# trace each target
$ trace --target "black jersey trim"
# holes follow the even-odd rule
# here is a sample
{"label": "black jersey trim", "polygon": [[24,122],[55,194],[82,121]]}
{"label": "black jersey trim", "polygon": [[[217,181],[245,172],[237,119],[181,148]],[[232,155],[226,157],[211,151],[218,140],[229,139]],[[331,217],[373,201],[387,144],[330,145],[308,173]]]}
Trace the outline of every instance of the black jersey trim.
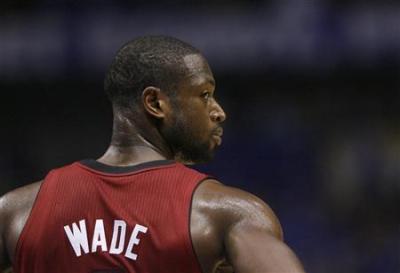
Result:
{"label": "black jersey trim", "polygon": [[199,258],[198,254],[195,249],[193,240],[191,232],[191,221],[192,213],[193,201],[195,192],[203,182],[210,179],[215,179],[211,176],[207,176],[209,175],[206,176],[198,181],[193,190],[191,194],[189,209],[189,211],[188,228],[189,236],[191,248],[197,262],[198,267],[201,273],[203,273],[204,272],[201,264]]}
{"label": "black jersey trim", "polygon": [[113,166],[104,164],[93,159],[85,159],[80,161],[79,162],[79,163],[89,168],[103,173],[116,174],[123,174],[135,172],[140,171],[146,169],[157,167],[160,167],[173,164],[177,162],[170,160],[159,160],[146,162],[135,165],[125,166]]}

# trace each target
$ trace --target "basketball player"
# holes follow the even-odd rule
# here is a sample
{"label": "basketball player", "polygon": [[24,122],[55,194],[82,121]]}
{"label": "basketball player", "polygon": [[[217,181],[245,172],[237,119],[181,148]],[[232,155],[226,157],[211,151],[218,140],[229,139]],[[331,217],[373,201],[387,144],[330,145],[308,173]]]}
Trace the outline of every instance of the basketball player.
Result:
{"label": "basketball player", "polygon": [[183,165],[207,161],[211,159],[216,148],[221,145],[223,131],[221,125],[227,116],[214,97],[215,82],[209,66],[198,50],[187,44],[174,38],[161,36],[150,36],[137,39],[128,43],[119,50],[105,78],[105,89],[113,105],[114,119],[112,141],[104,155],[96,160],[85,160],[51,171],[44,180],[15,190],[2,197],[0,201],[0,267],[3,272],[12,266],[15,273],[200,273],[223,272],[252,273],[256,272],[291,273],[304,272],[297,258],[282,240],[282,229],[272,210],[263,201],[248,193],[222,184],[218,181]]}

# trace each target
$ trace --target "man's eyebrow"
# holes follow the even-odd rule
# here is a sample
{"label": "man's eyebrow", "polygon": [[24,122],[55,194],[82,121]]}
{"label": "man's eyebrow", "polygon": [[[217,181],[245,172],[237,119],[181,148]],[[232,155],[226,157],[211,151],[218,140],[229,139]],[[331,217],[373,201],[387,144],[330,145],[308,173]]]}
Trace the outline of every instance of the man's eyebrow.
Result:
{"label": "man's eyebrow", "polygon": [[204,79],[204,82],[202,79],[201,83],[202,85],[207,84],[214,86],[216,85],[214,84],[216,84],[214,79],[210,77],[209,79],[208,77]]}
{"label": "man's eyebrow", "polygon": [[195,79],[195,84],[201,86],[210,85],[214,87],[215,87],[215,83],[216,84],[214,79],[210,77],[211,78],[206,77],[208,78],[195,78],[194,81]]}
{"label": "man's eyebrow", "polygon": [[208,84],[209,83],[214,86],[216,85],[215,80],[211,78],[211,79],[208,80]]}

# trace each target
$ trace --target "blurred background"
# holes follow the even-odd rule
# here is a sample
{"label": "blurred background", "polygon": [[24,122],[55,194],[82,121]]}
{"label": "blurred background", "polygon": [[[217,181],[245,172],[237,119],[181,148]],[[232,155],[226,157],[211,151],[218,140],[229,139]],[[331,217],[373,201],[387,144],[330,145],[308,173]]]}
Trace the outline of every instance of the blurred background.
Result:
{"label": "blurred background", "polygon": [[44,177],[49,170],[80,159],[99,157],[106,148],[110,138],[112,117],[110,106],[103,93],[103,76],[117,49],[124,43],[139,35],[152,34],[168,34],[184,40],[200,49],[211,63],[217,83],[217,95],[228,116],[225,126],[224,142],[212,163],[195,167],[214,175],[227,184],[250,191],[265,200],[276,212],[284,228],[286,240],[302,260],[308,272],[343,273],[400,273],[400,2],[392,0],[279,0],[203,0],[166,2],[115,0],[2,0],[0,4],[0,81],[1,99],[0,194]]}

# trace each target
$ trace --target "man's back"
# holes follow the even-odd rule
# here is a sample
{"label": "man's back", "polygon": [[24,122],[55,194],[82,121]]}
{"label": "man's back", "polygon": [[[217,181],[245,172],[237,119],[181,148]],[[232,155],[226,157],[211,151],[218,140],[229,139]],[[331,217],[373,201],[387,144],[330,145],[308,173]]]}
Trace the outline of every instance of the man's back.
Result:
{"label": "man's back", "polygon": [[104,270],[112,272],[199,272],[200,268],[193,251],[189,228],[191,199],[193,191],[197,185],[206,176],[171,161],[156,161],[129,167],[112,167],[103,165],[94,161],[84,161],[51,172],[42,184],[31,213],[20,236],[16,251],[15,267],[17,272],[45,272],[49,270],[60,272],[94,272]]}
{"label": "man's back", "polygon": [[[154,267],[150,270],[139,269],[135,272],[171,272],[166,266],[177,266],[173,272],[208,272],[232,272],[234,267],[236,272],[278,272],[273,270],[282,268],[280,272],[302,272],[296,258],[287,246],[281,242],[282,232],[278,221],[267,205],[253,195],[234,188],[227,187],[214,180],[171,161],[158,161],[127,167],[105,167],[106,169],[95,171],[96,166],[106,166],[92,161],[91,163],[79,164],[81,171],[100,177],[100,181],[90,179],[86,182],[93,183],[93,188],[81,187],[79,180],[68,180],[74,177],[64,176],[69,193],[62,186],[56,195],[53,188],[51,200],[62,206],[65,214],[68,209],[67,204],[75,208],[68,214],[76,216],[58,225],[59,236],[48,238],[47,230],[54,231],[54,227],[48,219],[41,221],[32,218],[36,215],[46,218],[52,214],[47,214],[51,203],[39,201],[46,186],[41,182],[35,183],[11,192],[0,199],[1,235],[6,240],[0,240],[1,250],[1,258],[0,269],[4,270],[9,263],[3,258],[7,256],[18,272],[48,272],[49,268],[62,272],[69,272],[76,262],[73,272],[90,272],[94,269],[102,270],[122,268],[126,272],[142,259]],[[110,187],[125,190],[120,183],[126,180],[126,175],[134,175],[140,168],[144,174],[160,177],[146,190],[153,193],[152,210],[146,210],[143,192],[126,191],[124,201],[117,195],[113,197],[112,191],[104,189]],[[150,251],[139,252],[146,244],[146,240],[152,235],[151,226],[163,231],[158,235],[164,235],[168,243],[157,249],[159,255]],[[179,169],[181,188],[171,187],[169,193],[162,191],[165,185],[160,184],[168,177],[164,169]],[[153,221],[144,220],[140,223],[132,222],[132,217],[138,214],[137,209],[153,214]],[[94,191],[102,194],[101,202],[92,204],[91,209],[81,204],[90,205],[91,195]],[[162,254],[167,260],[177,246],[176,242],[182,245],[175,254],[175,260],[168,261],[162,260]],[[45,267],[36,271],[31,266],[20,268],[45,261]],[[118,256],[109,253],[111,249],[120,253],[125,261],[112,258]],[[37,245],[23,246],[28,239],[36,240]],[[121,234],[125,226],[125,245],[121,247]],[[117,214],[122,211],[132,211],[129,215],[125,214],[125,220]],[[35,232],[38,228],[45,237],[41,241]],[[178,206],[170,207],[178,201],[174,197],[185,201]],[[85,257],[95,257],[90,263],[85,264]],[[106,177],[113,179],[104,179],[105,172],[112,171]],[[133,201],[140,205],[131,207]],[[108,210],[105,218],[104,207]],[[176,218],[181,222],[177,226]],[[90,270],[84,265],[91,265]],[[152,166],[149,170],[143,167]],[[109,204],[115,204],[110,209]],[[187,237],[181,240],[179,236]],[[161,218],[157,220],[154,215]],[[63,196],[58,200],[59,195]],[[52,249],[47,246],[52,245]]]}

